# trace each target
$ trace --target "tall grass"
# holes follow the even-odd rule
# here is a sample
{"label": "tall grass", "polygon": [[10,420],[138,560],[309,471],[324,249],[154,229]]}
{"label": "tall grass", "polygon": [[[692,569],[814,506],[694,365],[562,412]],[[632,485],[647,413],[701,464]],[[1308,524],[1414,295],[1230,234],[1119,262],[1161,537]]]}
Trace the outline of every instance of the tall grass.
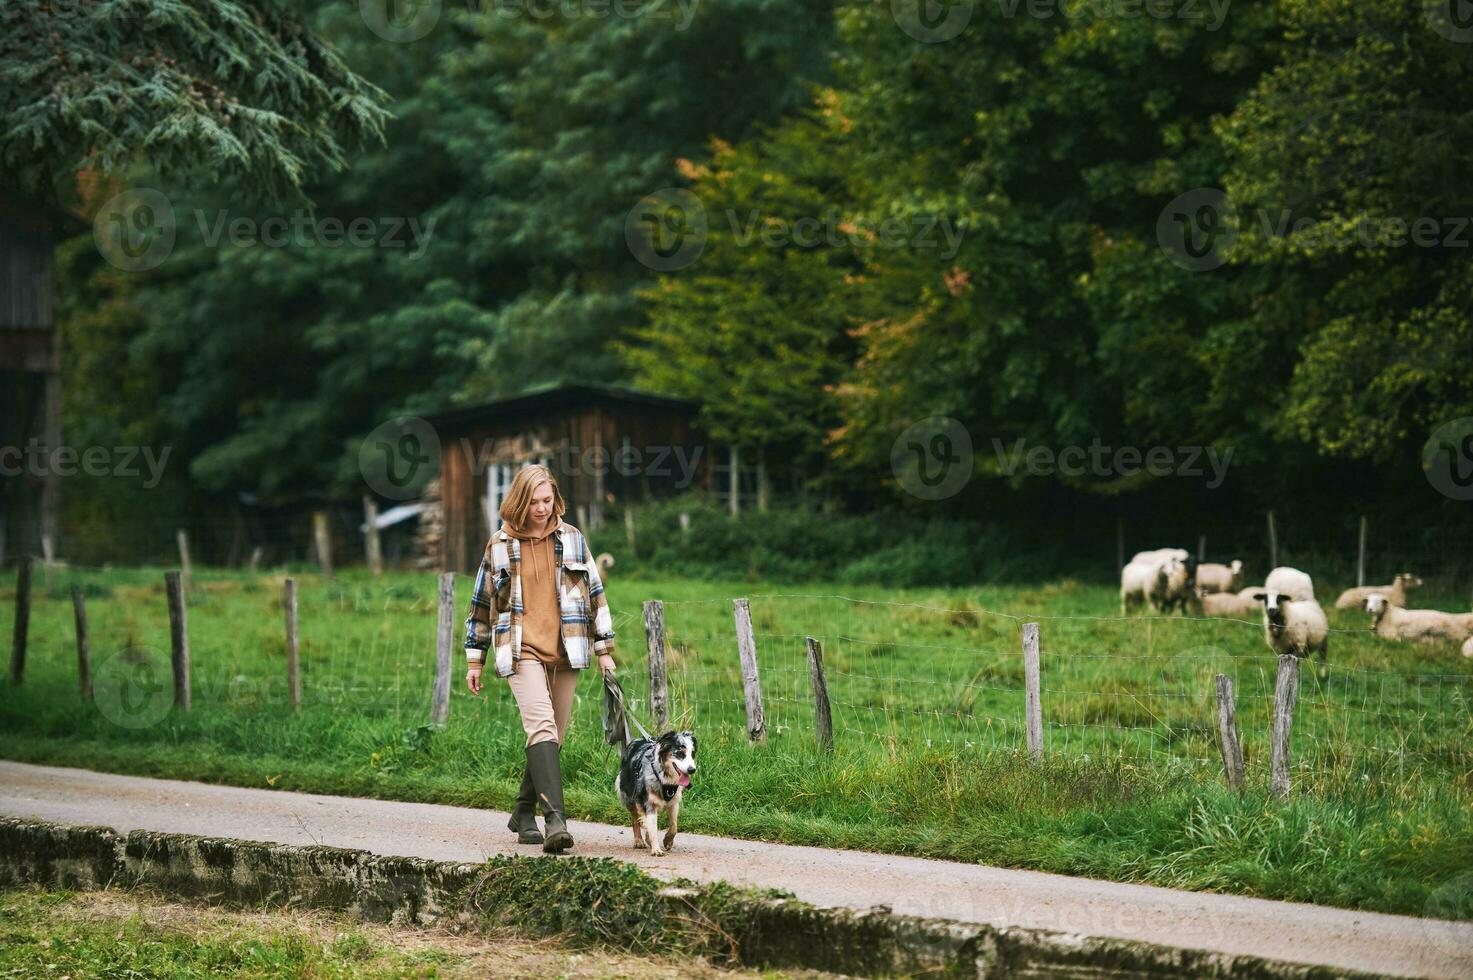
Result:
{"label": "tall grass", "polygon": [[[1294,796],[1283,803],[1267,794],[1267,733],[1275,663],[1256,623],[1149,617],[1121,620],[1113,589],[1063,579],[1034,586],[917,590],[619,574],[609,581],[624,685],[635,711],[648,720],[640,600],[664,600],[674,717],[700,736],[702,768],[681,819],[690,831],[909,854],[1415,914],[1473,916],[1466,872],[1473,864],[1473,666],[1450,646],[1410,647],[1378,641],[1357,615],[1335,614],[1327,675],[1305,663],[1295,735]],[[39,573],[26,678],[21,687],[0,686],[0,753],[10,758],[224,783],[506,808],[521,776],[523,734],[504,682],[470,696],[457,659],[448,728],[428,728],[434,659],[435,581],[431,574],[394,573],[376,580],[350,569],[333,582],[299,574],[305,705],[295,713],[286,703],[280,576],[198,571],[189,601],[194,710],[184,715],[168,707],[168,623],[160,569]],[[573,816],[624,822],[609,786],[617,759],[599,731],[599,691],[584,677],[563,761]],[[730,602],[736,595],[750,597],[767,706],[768,742],[748,745]],[[1041,622],[1047,760],[1031,766],[1023,756],[1020,623]],[[1220,671],[1234,678],[1251,783],[1241,798],[1222,789],[1212,677]],[[834,708],[836,752],[826,756],[816,748],[804,639],[821,640]],[[90,704],[78,696],[69,592],[74,583],[87,591],[97,695]],[[457,616],[464,616],[470,583],[459,577]],[[9,636],[11,596],[6,590],[0,629]],[[506,835],[499,822],[487,820],[488,840]]]}

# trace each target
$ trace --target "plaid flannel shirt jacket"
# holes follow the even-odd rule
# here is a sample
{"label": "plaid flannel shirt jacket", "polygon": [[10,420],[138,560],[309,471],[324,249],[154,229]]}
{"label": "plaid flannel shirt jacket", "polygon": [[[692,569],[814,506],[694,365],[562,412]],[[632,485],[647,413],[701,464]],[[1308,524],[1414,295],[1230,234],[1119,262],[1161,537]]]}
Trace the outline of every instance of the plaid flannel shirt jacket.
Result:
{"label": "plaid flannel shirt jacket", "polygon": [[[499,527],[488,543],[475,580],[466,627],[465,649],[469,668],[484,664],[488,648],[492,648],[496,674],[505,677],[515,672],[515,662],[520,656],[523,606],[521,578],[521,541]],[[586,669],[595,656],[614,653],[615,630],[597,565],[591,559],[584,534],[575,527],[561,520],[555,533],[554,552],[559,574],[559,596],[562,641],[573,669]]]}

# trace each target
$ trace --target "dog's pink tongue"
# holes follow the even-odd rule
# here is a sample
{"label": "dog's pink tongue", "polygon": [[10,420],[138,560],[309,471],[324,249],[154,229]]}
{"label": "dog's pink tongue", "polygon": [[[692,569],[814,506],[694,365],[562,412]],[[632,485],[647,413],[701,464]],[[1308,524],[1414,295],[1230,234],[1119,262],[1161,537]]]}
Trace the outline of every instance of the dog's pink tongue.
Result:
{"label": "dog's pink tongue", "polygon": [[689,787],[691,784],[688,774],[682,771],[677,771],[677,776],[678,782],[681,787]]}

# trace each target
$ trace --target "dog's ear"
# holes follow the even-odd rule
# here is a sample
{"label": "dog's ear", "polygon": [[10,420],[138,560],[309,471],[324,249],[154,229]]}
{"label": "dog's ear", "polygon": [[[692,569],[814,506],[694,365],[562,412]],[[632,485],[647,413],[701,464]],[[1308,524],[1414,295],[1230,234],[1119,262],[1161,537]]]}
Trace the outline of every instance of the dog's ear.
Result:
{"label": "dog's ear", "polygon": [[691,746],[692,754],[694,754],[698,749],[698,742],[695,734],[691,731],[687,731],[682,733],[689,738]]}

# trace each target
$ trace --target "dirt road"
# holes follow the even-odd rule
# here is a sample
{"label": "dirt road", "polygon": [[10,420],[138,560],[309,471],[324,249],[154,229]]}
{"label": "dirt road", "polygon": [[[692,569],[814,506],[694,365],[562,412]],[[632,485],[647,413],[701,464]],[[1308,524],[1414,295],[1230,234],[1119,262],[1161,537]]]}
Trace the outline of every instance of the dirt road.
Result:
{"label": "dirt road", "polygon": [[[1143,940],[1169,945],[1406,976],[1473,978],[1473,925],[1118,883],[915,858],[755,842],[682,833],[672,851],[660,859],[630,848],[630,828],[571,821],[576,854],[628,859],[663,879],[677,876],[783,888],[816,905],[857,908],[888,905],[895,913]],[[517,845],[505,827],[506,814],[460,807],[329,796],[134,777],[0,760],[0,813],[72,823],[109,826],[120,832],[145,829],[298,844],[314,843],[444,861],[481,860],[496,852],[540,854],[538,847]]]}

